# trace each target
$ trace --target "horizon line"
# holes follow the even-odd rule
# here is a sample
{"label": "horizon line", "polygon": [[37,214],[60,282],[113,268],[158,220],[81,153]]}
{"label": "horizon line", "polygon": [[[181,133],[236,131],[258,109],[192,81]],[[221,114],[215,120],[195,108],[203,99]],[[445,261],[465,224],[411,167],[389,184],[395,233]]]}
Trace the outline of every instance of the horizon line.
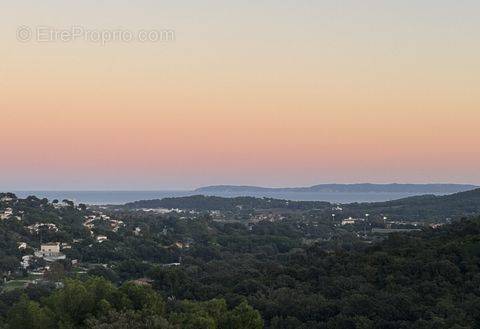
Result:
{"label": "horizon line", "polygon": [[322,183],[311,185],[306,185],[302,186],[298,185],[292,186],[271,186],[259,185],[237,184],[216,184],[204,185],[196,187],[186,188],[169,188],[147,189],[127,189],[123,188],[117,189],[69,189],[42,188],[20,189],[8,189],[3,191],[13,192],[11,193],[20,192],[193,192],[196,190],[201,188],[212,187],[233,186],[238,187],[248,187],[272,189],[284,189],[307,188],[324,185],[420,185],[467,185],[475,187],[480,187],[480,184],[470,183],[447,183],[441,182],[419,183],[400,183],[396,182],[388,183],[377,183],[363,182],[361,183]]}

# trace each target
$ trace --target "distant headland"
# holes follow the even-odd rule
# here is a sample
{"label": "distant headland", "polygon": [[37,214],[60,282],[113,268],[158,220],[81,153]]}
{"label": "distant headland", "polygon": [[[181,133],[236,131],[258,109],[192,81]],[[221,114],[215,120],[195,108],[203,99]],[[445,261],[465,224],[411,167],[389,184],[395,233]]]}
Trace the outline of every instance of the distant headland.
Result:
{"label": "distant headland", "polygon": [[423,193],[434,193],[445,194],[462,192],[472,190],[478,188],[478,186],[467,184],[397,184],[399,183],[385,184],[360,183],[358,184],[321,184],[308,187],[296,187],[280,188],[249,186],[225,185],[218,185],[202,187],[195,190],[195,192],[202,193],[283,193],[287,192],[290,193],[294,192],[303,193]]}

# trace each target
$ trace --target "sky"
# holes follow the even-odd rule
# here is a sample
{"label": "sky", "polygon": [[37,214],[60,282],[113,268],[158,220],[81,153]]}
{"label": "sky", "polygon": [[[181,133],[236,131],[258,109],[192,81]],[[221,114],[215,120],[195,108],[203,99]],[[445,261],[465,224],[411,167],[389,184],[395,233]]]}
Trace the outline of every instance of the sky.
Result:
{"label": "sky", "polygon": [[[441,1],[303,0],[212,1],[95,0],[73,1],[1,0],[0,8],[0,190],[184,189],[213,184],[232,184],[272,186],[302,186],[322,183],[385,182],[447,182],[480,184],[480,41],[480,2],[471,0]],[[143,31],[174,31],[173,40],[119,40],[100,42],[93,35],[125,30],[136,37]],[[37,31],[72,31],[73,27],[90,32],[89,36],[46,38]]]}

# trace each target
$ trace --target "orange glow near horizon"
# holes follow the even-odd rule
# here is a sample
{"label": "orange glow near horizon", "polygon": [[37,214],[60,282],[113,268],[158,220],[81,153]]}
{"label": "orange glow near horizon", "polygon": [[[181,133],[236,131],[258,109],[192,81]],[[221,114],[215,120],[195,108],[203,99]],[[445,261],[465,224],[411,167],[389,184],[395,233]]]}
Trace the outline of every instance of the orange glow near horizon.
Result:
{"label": "orange glow near horizon", "polygon": [[[80,14],[86,25],[99,26],[156,27],[155,13],[176,30],[177,39],[174,43],[97,45],[86,42],[58,43],[20,43],[15,38],[16,24],[63,26],[80,22],[63,8],[57,9],[64,17],[44,13],[35,15],[36,2],[31,2],[29,12],[23,12],[12,4],[5,12],[20,19],[1,22],[0,107],[1,122],[0,135],[0,180],[6,188],[142,188],[155,189],[225,183],[283,186],[310,185],[327,182],[449,182],[480,184],[480,110],[480,67],[477,63],[480,47],[469,30],[480,25],[473,17],[462,25],[455,21],[439,19],[450,11],[438,12],[438,19],[405,22],[388,5],[376,3],[392,22],[362,11],[336,11],[332,2],[325,2],[325,7],[311,3],[290,14],[291,7],[267,2],[256,12],[253,5],[236,8],[250,15],[251,25],[240,19],[229,20],[226,5],[212,1],[209,8],[192,7],[204,20],[187,20],[177,7],[160,8],[148,1],[141,1],[148,10],[120,13],[107,22],[101,22],[101,11],[90,17],[88,9],[95,2],[87,0]],[[260,20],[265,13],[274,11],[278,15],[268,21]],[[419,15],[429,8],[409,8]],[[309,17],[311,10],[318,16]]]}

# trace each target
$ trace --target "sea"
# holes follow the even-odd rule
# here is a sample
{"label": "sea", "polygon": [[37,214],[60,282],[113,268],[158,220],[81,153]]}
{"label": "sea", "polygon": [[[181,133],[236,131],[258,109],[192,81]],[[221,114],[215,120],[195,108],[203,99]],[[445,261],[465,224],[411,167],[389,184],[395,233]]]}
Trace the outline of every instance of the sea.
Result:
{"label": "sea", "polygon": [[[195,191],[179,190],[163,190],[161,191],[19,191],[13,192],[19,197],[24,198],[32,195],[41,198],[46,198],[51,201],[55,199],[62,200],[67,199],[78,203],[82,203],[94,205],[119,205],[134,201],[145,200],[159,199],[171,197],[181,197],[201,194],[206,195],[212,195],[224,197],[232,197],[243,196],[262,197],[298,201],[325,201],[333,203],[375,202],[389,201],[419,195],[419,193],[373,192],[358,193],[348,192],[270,192],[237,193],[233,192],[209,193],[200,193]],[[428,193],[430,194],[443,195],[436,193]]]}

